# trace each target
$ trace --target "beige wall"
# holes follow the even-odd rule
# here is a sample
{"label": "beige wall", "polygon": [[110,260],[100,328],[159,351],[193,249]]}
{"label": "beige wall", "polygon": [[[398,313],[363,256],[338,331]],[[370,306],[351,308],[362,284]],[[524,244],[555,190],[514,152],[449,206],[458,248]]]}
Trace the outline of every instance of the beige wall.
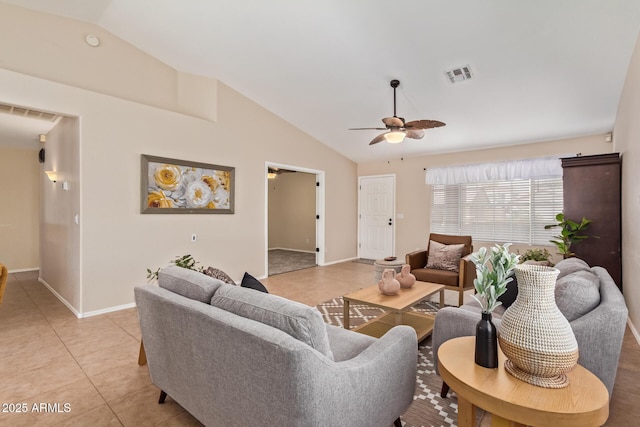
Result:
{"label": "beige wall", "polygon": [[[556,155],[573,155],[580,152],[584,155],[612,152],[612,144],[604,142],[604,134],[586,137],[482,150],[432,155],[407,159],[358,164],[358,176],[389,174],[396,174],[396,254],[400,256],[417,249],[426,248],[429,231],[431,204],[431,189],[425,182],[425,168],[518,159]],[[519,244],[513,248],[522,252],[528,248]],[[476,249],[481,246],[483,242],[473,242]],[[404,219],[398,219],[398,214],[404,214]],[[550,248],[551,253],[555,253],[555,248]]]}
{"label": "beige wall", "polygon": [[[101,74],[88,79],[85,70],[96,51],[86,50],[85,45],[69,43],[54,46],[62,61],[53,59],[47,51],[51,46],[49,30],[55,33],[61,24],[55,17],[47,19],[0,5],[0,24],[19,18],[25,28],[39,28],[11,41],[9,57],[0,59],[0,101],[79,117],[80,224],[79,286],[80,304],[69,296],[78,312],[92,314],[100,310],[132,304],[134,285],[145,283],[146,269],[164,266],[177,255],[189,253],[204,264],[221,268],[238,281],[246,270],[257,277],[265,275],[266,221],[265,162],[287,164],[325,172],[325,237],[324,258],[327,263],[356,257],[356,164],[352,162],[225,85],[217,84],[217,123],[151,106],[154,97],[165,97],[154,92],[176,92],[164,79],[154,83],[151,91],[138,93],[140,103],[126,100],[112,79],[105,89]],[[147,154],[236,167],[235,215],[140,215],[140,154]],[[163,75],[155,68],[164,66],[156,61],[139,60],[140,51],[123,48],[109,53],[112,62],[137,75]],[[81,39],[87,31],[87,24],[65,19],[62,32]],[[196,93],[199,85],[211,89],[211,79],[190,79],[190,93]],[[30,57],[39,57],[48,67],[34,64]],[[193,232],[199,235],[196,244],[189,241]],[[59,74],[65,74],[65,84],[59,83]],[[64,66],[67,61],[73,61],[74,67]],[[90,32],[98,33],[100,29],[92,26]],[[192,106],[202,101],[194,99]]]}
{"label": "beige wall", "polygon": [[269,248],[278,248],[312,252],[315,252],[316,242],[316,176],[313,174],[296,172],[279,174],[275,179],[269,180]]}
{"label": "beige wall", "polygon": [[638,282],[640,275],[640,228],[638,224],[638,215],[640,211],[640,149],[639,145],[640,137],[640,122],[638,118],[640,114],[640,42],[636,42],[635,49],[630,64],[618,109],[614,131],[614,146],[616,151],[622,153],[622,228],[623,232],[622,243],[623,291],[629,311],[629,315],[637,340],[640,342],[640,289]]}
{"label": "beige wall", "polygon": [[38,161],[37,150],[31,149],[7,147],[0,147],[0,198],[2,207],[0,209],[0,263],[5,264],[10,271],[37,269],[39,265],[38,241],[39,237],[40,187],[40,169]]}
{"label": "beige wall", "polygon": [[[5,35],[14,35],[0,38],[0,67],[10,70],[134,101],[215,121],[217,115],[216,96],[217,86],[216,81],[175,70],[98,26],[68,18],[36,12],[27,9],[0,3],[0,27]],[[84,41],[87,34],[97,35],[101,42],[99,47],[91,47]]]}
{"label": "beige wall", "polygon": [[[47,135],[45,162],[40,172],[41,190],[40,245],[40,278],[65,300],[77,312],[81,312],[82,305],[80,279],[80,226],[73,221],[76,214],[80,216],[79,143],[79,130],[78,119],[63,117]],[[55,171],[57,175],[57,182],[51,182],[44,171]],[[66,181],[67,191],[62,187]]]}

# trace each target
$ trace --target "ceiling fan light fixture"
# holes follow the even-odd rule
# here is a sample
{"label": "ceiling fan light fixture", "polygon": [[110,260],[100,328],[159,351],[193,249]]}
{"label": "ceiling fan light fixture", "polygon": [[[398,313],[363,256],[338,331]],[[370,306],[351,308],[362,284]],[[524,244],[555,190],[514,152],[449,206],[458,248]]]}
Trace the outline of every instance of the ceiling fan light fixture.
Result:
{"label": "ceiling fan light fixture", "polygon": [[384,135],[385,140],[389,143],[401,143],[404,139],[406,135],[405,132],[399,131],[391,131],[393,132],[389,132]]}

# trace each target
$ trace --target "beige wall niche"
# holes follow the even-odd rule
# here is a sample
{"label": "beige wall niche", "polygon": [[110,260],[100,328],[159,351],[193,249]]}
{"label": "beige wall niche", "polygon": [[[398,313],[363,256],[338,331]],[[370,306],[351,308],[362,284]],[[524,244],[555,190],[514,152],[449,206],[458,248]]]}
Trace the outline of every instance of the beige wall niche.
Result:
{"label": "beige wall niche", "polygon": [[269,239],[269,249],[283,249],[306,252],[315,252],[316,244],[316,175],[302,172],[280,173],[277,177],[268,181]]}
{"label": "beige wall niche", "polygon": [[38,161],[38,150],[14,147],[0,146],[0,199],[2,203],[0,210],[0,263],[5,264],[10,272],[38,269],[39,265],[39,224],[40,202],[40,180],[41,168]]}

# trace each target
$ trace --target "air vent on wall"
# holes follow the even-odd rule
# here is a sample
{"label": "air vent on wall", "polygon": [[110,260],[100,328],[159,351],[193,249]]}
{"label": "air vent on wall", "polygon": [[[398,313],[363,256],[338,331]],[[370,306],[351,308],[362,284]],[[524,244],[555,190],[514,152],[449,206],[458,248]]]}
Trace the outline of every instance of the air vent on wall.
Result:
{"label": "air vent on wall", "polygon": [[469,65],[465,65],[445,72],[445,74],[451,83],[456,83],[471,79],[472,75],[471,70]]}
{"label": "air vent on wall", "polygon": [[0,113],[3,113],[12,115],[25,117],[34,119],[38,119],[53,122],[55,122],[60,116],[54,113],[47,112],[36,110],[5,104],[0,103]]}

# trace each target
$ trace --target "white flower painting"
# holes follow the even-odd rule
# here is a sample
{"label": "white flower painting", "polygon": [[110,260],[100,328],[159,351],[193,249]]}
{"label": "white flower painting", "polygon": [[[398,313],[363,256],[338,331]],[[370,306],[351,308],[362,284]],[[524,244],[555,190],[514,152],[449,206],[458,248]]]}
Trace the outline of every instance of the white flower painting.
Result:
{"label": "white flower painting", "polygon": [[161,158],[143,155],[142,160],[143,175],[143,188],[147,187],[142,209],[143,213],[156,212],[160,209],[167,209],[176,213],[183,209],[187,213],[233,213],[233,176],[234,168]]}

